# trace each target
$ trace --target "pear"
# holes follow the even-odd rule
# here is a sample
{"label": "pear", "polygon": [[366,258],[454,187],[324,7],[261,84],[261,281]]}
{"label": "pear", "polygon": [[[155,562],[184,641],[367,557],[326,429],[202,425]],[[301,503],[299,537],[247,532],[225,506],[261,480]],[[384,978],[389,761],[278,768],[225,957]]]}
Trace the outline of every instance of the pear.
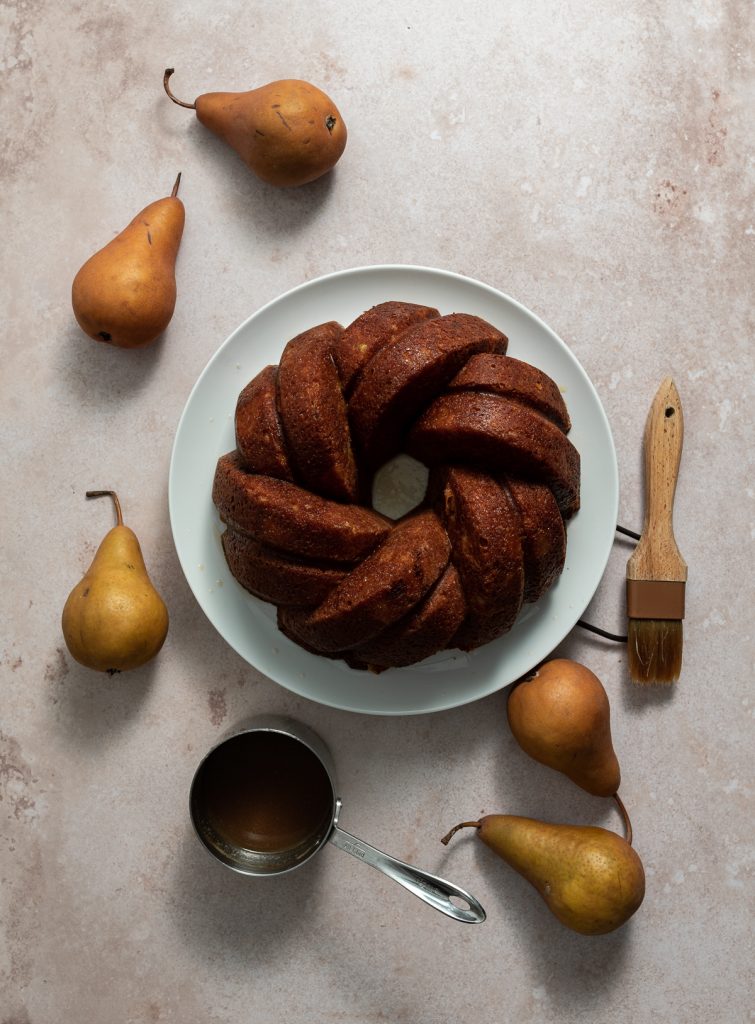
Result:
{"label": "pear", "polygon": [[620,782],[620,766],[613,748],[610,727],[610,708],[606,691],[597,676],[584,666],[566,659],[557,659],[544,664],[529,678],[515,686],[509,697],[507,709],[509,723],[514,736],[525,752],[541,763],[563,773],[579,786],[593,795],[611,797],[617,792]]}
{"label": "pear", "polygon": [[124,348],[137,348],[150,344],[164,331],[172,318],[176,299],[175,263],[183,232],[185,216],[184,205],[177,196],[181,174],[179,173],[170,196],[154,202],[141,211],[120,234],[91,257],[77,273],[72,286],[72,303],[76,321],[90,338]]}
{"label": "pear", "polygon": [[620,927],[636,912],[644,899],[645,877],[642,862],[630,844],[618,835],[600,827],[553,824],[514,815],[494,814],[456,826],[442,841],[445,845],[457,830],[464,827],[476,827],[479,838],[492,850],[534,886],[557,919],[574,931],[588,935],[606,934]]}
{"label": "pear", "polygon": [[117,523],[104,537],[86,574],[69,595],[62,614],[62,630],[68,650],[77,661],[88,668],[111,673],[137,668],[154,658],[162,646],[168,630],[168,614],[166,606],[150,581],[137,537],[132,530],[124,525],[119,499],[114,491],[87,491],[87,498],[110,496],[115,504]]}
{"label": "pear", "polygon": [[174,97],[168,84],[173,68],[164,71],[164,88],[169,97],[178,105],[195,110],[198,120],[234,149],[251,170],[266,183],[281,187],[294,187],[313,181],[327,172],[336,164],[346,146],[347,132],[344,121],[332,100],[318,88],[304,81],[292,79],[279,80],[246,92],[216,92],[200,95],[192,105]]}

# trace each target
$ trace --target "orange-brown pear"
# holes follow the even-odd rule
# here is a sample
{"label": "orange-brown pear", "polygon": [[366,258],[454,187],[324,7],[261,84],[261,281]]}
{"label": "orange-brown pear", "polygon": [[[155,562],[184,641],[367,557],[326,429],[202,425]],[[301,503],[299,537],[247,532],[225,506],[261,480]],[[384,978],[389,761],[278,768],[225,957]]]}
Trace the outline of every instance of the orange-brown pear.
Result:
{"label": "orange-brown pear", "polygon": [[72,304],[76,320],[87,335],[95,340],[126,348],[142,347],[154,341],[167,327],[173,315],[176,299],[175,263],[183,231],[185,216],[184,205],[177,196],[180,173],[170,196],[152,203],[140,212],[123,231],[85,263],[75,277],[72,289]]}
{"label": "orange-brown pear", "polygon": [[200,95],[193,104],[184,103],[173,95],[167,83],[174,69],[165,69],[164,86],[170,98],[179,105],[195,110],[198,120],[233,148],[252,171],[263,180],[275,186],[288,187],[303,185],[320,177],[334,166],[343,152],[347,138],[346,126],[335,104],[324,92],[307,82],[293,79],[279,80],[246,92],[216,92]]}
{"label": "orange-brown pear", "polygon": [[548,823],[533,819],[511,815],[495,814],[457,825],[442,841],[446,843],[457,830],[464,827],[476,827],[479,838],[492,850],[534,886],[552,912],[564,925],[582,934],[593,935],[608,933],[623,925],[641,905],[645,890],[645,877],[642,862],[630,844],[619,835],[599,827]]}
{"label": "orange-brown pear", "polygon": [[566,659],[557,659],[544,664],[532,676],[515,687],[508,699],[508,718],[513,734],[524,751],[539,762],[563,773],[583,789],[597,796],[612,796],[617,792],[620,782],[620,766],[613,748],[610,727],[610,708],[607,694],[600,680],[585,666]]}

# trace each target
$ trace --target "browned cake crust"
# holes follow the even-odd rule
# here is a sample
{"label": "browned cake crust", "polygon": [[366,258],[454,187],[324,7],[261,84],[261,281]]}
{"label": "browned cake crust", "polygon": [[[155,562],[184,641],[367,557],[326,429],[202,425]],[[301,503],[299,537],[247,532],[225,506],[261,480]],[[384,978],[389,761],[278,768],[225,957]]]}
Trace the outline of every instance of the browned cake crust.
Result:
{"label": "browned cake crust", "polygon": [[308,643],[289,628],[287,621],[287,616],[284,606],[279,606],[277,613],[277,626],[280,632],[294,643],[306,651],[315,655],[333,660],[344,660],[352,667],[360,669],[368,669],[364,663],[352,664],[350,660],[350,654],[346,651],[326,651],[319,648]]}
{"label": "browned cake crust", "polygon": [[283,624],[286,632],[310,647],[325,652],[346,651],[362,645],[402,618],[422,599],[438,578],[447,564],[450,551],[448,536],[433,511],[425,511],[398,524],[383,543],[340,583],[315,610],[279,609],[279,622]]}
{"label": "browned cake crust", "polygon": [[558,506],[549,488],[545,485],[507,478],[508,489],[518,508],[522,519],[525,580],[524,601],[529,603],[538,600],[560,574],[564,565],[566,553],[566,533]]}
{"label": "browned cake crust", "polygon": [[[333,321],[310,329],[287,343],[279,367],[267,367],[241,392],[236,409],[237,451],[219,458],[212,497],[225,524],[223,546],[232,575],[253,594],[277,605],[279,630],[306,650],[378,672],[416,663],[439,650],[457,646],[470,651],[510,630],[524,601],[537,601],[563,570],[566,548],[564,520],[579,509],[580,458],[566,434],[571,423],[557,385],[539,369],[505,355],[508,341],[501,331],[477,317],[462,313],[440,316],[434,308],[402,302],[384,302],[363,313],[345,331]],[[432,466],[428,490],[421,507],[395,523],[371,510],[369,495],[375,470],[401,450]]]}
{"label": "browned cake crust", "polygon": [[553,380],[543,372],[530,364],[506,355],[483,353],[472,357],[448,385],[448,391],[474,390],[484,391],[525,403],[543,414],[565,432],[569,431],[571,423],[561,392]]}
{"label": "browned cake crust", "polygon": [[222,536],[223,548],[230,571],[237,581],[247,590],[263,600],[280,606],[301,607],[312,606],[322,601],[332,589],[346,577],[348,569],[298,560],[260,544],[248,536],[228,527]]}
{"label": "browned cake crust", "polygon": [[416,608],[403,619],[381,633],[377,637],[348,654],[346,660],[354,667],[370,668],[374,671],[414,664],[447,647],[466,615],[466,603],[458,572],[453,564],[449,563],[437,583]]}
{"label": "browned cake crust", "polygon": [[408,437],[405,451],[429,465],[452,461],[482,465],[495,474],[508,473],[549,484],[563,516],[567,519],[579,509],[580,458],[578,452],[558,427],[535,410],[495,395],[466,391],[442,396],[435,400],[414,426]]}
{"label": "browned cake crust", "polygon": [[347,327],[334,346],[333,355],[345,393],[350,393],[362,369],[378,350],[391,343],[405,330],[418,322],[439,316],[438,309],[404,302],[389,301],[376,305],[362,314]]}
{"label": "browned cake crust", "polygon": [[295,468],[297,480],[304,486],[324,496],[344,501],[356,501],[358,494],[356,465],[353,454],[345,400],[331,350],[344,332],[340,325],[330,322],[313,328],[297,336],[287,344],[281,357],[278,373],[278,406],[291,461]]}
{"label": "browned cake crust", "polygon": [[354,562],[364,557],[390,532],[390,523],[376,513],[357,505],[345,505],[324,499],[290,483],[265,476],[247,474],[240,465],[236,452],[221,457],[217,465],[213,488],[213,500],[223,521],[260,542],[283,551],[315,559],[323,559],[340,562]]}
{"label": "browned cake crust", "polygon": [[454,644],[464,650],[470,650],[499,636],[511,628],[521,607],[524,590],[524,575],[521,517],[505,486],[486,473],[469,468],[451,467],[439,471],[440,481],[433,481],[432,490],[437,496],[436,507],[448,532],[452,547],[451,558],[459,573],[467,605],[467,616],[454,638]]}
{"label": "browned cake crust", "polygon": [[349,402],[349,410],[354,438],[358,445],[361,456],[370,470],[374,470],[399,451],[406,427],[455,375],[471,355],[484,351],[506,352],[507,337],[479,317],[460,313],[427,320],[407,330],[391,344],[379,350],[365,367]]}
{"label": "browned cake crust", "polygon": [[249,471],[291,481],[293,477],[277,408],[277,366],[267,366],[240,392],[235,413],[235,434],[241,465]]}

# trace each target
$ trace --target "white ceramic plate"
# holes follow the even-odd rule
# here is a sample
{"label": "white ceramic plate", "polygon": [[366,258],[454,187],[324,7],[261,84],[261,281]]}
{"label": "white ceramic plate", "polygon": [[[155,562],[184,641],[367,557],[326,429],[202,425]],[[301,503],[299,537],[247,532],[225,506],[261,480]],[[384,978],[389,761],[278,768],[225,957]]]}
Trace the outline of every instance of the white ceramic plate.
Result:
{"label": "white ceramic plate", "polygon": [[[195,384],[179,422],[171,460],[169,488],[170,517],[175,544],[184,573],[202,609],[223,638],[249,663],[292,692],[330,706],[365,713],[393,715],[424,713],[452,708],[491,694],[526,673],[565,637],[587,606],[601,579],[612,545],[618,509],[618,469],[610,427],[594,387],[571,351],[544,323],[517,302],[487,285],[449,272],[413,266],[389,265],[359,268],[331,274],[295,288],[252,314],[218,349]],[[375,675],[350,669],[345,664],[308,654],[277,631],[274,608],[249,595],[229,574],[220,543],[222,527],[210,497],[217,457],[235,447],[233,417],[238,392],[264,366],[277,362],[287,341],[303,330],[330,319],[347,324],[367,308],[386,300],[408,301],[437,307],[442,314],[459,311],[480,315],[509,336],[509,353],[541,368],[561,386],[573,423],[570,438],[582,456],[581,510],[568,524],[567,558],[562,576],[540,602],[525,607],[511,632],[471,654],[443,652],[418,665]]]}

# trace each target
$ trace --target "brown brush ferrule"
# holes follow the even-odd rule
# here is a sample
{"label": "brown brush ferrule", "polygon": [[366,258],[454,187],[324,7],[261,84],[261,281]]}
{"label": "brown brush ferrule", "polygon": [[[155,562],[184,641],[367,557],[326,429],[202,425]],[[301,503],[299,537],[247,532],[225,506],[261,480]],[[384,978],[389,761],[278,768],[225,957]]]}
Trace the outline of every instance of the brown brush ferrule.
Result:
{"label": "brown brush ferrule", "polygon": [[627,579],[626,597],[627,603],[627,614],[630,619],[683,620],[685,612],[685,581],[661,581],[634,579]]}

